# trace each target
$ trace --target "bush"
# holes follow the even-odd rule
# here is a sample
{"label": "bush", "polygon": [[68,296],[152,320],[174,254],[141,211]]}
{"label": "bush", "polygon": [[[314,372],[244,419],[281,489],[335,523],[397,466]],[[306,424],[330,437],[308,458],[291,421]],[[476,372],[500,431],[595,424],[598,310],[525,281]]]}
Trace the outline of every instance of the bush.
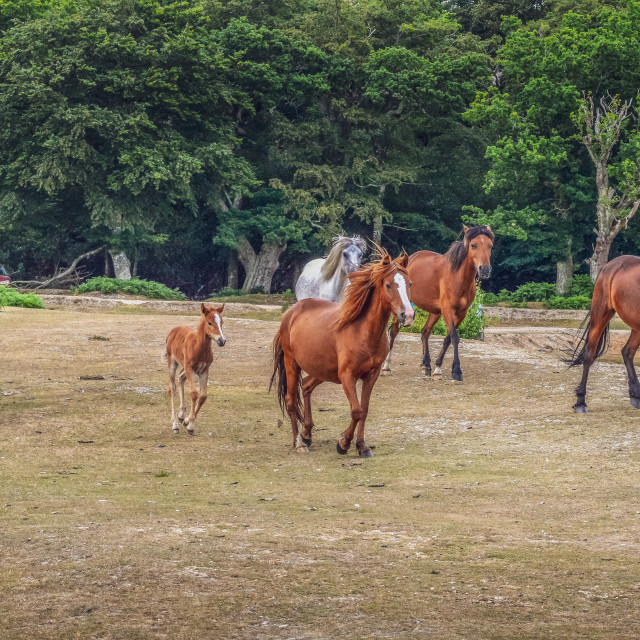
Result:
{"label": "bush", "polygon": [[[476,298],[469,309],[465,318],[458,328],[458,333],[461,338],[472,339],[479,339],[482,335],[485,325],[485,316],[482,309],[484,305],[485,294],[479,286],[476,293]],[[415,333],[420,333],[426,322],[428,317],[428,313],[415,307],[416,314],[414,321],[410,327],[401,328],[401,331]],[[432,334],[445,336],[447,332],[446,326],[442,318],[440,318],[432,330]]]}
{"label": "bush", "polygon": [[544,283],[530,282],[520,286],[510,295],[510,299],[508,301],[517,303],[528,302],[535,302],[544,301],[558,295],[555,285],[551,283]]}
{"label": "bush", "polygon": [[217,292],[211,293],[209,298],[220,298],[245,295],[245,292],[240,289],[234,289],[230,287],[226,286]]}
{"label": "bush", "polygon": [[571,296],[567,297],[559,296],[555,296],[545,301],[544,304],[545,308],[550,309],[589,309],[591,305],[591,298],[587,296],[579,295],[577,296]]}
{"label": "bush", "polygon": [[0,286],[0,308],[6,306],[41,309],[44,309],[44,305],[41,298],[33,293],[21,294],[15,289],[4,286]]}
{"label": "bush", "polygon": [[568,295],[572,297],[577,296],[585,296],[591,298],[593,294],[594,284],[591,278],[588,274],[577,274],[573,276]]}
{"label": "bush", "polygon": [[171,289],[160,283],[142,279],[120,280],[112,278],[100,277],[96,277],[90,279],[78,287],[73,290],[77,294],[93,292],[100,292],[109,294],[114,293],[126,293],[144,296],[151,299],[168,300],[186,300],[186,296],[177,289]]}

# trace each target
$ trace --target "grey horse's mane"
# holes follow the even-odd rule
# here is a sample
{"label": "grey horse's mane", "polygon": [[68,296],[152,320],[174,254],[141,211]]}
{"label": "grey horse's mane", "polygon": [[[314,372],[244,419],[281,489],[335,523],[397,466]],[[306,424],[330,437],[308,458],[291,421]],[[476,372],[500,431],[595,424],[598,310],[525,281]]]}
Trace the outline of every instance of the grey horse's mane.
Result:
{"label": "grey horse's mane", "polygon": [[332,278],[337,269],[341,267],[342,254],[345,249],[352,245],[356,245],[363,253],[366,249],[366,241],[357,235],[351,237],[337,236],[333,238],[333,246],[326,258],[321,270],[321,275],[324,280],[328,280]]}

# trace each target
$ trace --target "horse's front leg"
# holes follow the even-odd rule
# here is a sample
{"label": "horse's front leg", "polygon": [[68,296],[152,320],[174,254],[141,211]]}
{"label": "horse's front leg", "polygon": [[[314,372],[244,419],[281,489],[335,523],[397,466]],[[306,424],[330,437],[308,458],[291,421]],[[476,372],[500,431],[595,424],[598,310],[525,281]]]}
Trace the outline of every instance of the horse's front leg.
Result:
{"label": "horse's front leg", "polygon": [[362,388],[361,397],[362,416],[358,424],[356,439],[356,446],[359,456],[365,458],[374,457],[370,448],[365,445],[365,424],[368,413],[369,402],[372,390],[380,374],[380,368],[375,368],[369,372],[363,380],[363,384]]}
{"label": "horse's front leg", "polygon": [[186,374],[184,368],[183,368],[178,375],[178,390],[179,394],[180,406],[179,411],[177,417],[179,422],[183,423],[187,415],[185,397],[185,388]]}
{"label": "horse's front leg", "polygon": [[169,388],[169,392],[171,407],[171,413],[172,431],[178,434],[180,423],[177,417],[175,409],[176,378],[176,373],[179,365],[177,361],[171,356],[169,360],[169,377],[170,381]]}
{"label": "horse's front leg", "polygon": [[193,368],[185,366],[185,374],[190,386],[190,397],[191,403],[189,416],[186,418],[184,423],[187,428],[189,435],[194,435],[194,426],[198,396],[199,395],[195,385]]}
{"label": "horse's front leg", "polygon": [[382,367],[383,376],[391,373],[391,359],[392,351],[394,344],[396,338],[399,332],[399,321],[397,317],[394,317],[391,325],[389,329],[389,352],[386,358]]}
{"label": "horse's front leg", "polygon": [[[423,350],[423,358],[422,365],[425,371],[425,376],[430,377],[432,373],[431,366],[431,361],[428,342],[433,328],[440,318],[442,314],[438,313],[429,313],[428,318],[421,332],[421,338]],[[434,379],[441,379],[441,374],[439,371],[438,374],[439,378],[434,374]]]}
{"label": "horse's front leg", "polygon": [[208,371],[208,367],[204,372],[198,374],[198,394],[194,409],[193,407],[193,419],[190,418],[187,427],[189,435],[194,435],[195,421],[201,408],[207,399]]}
{"label": "horse's front leg", "polygon": [[357,381],[352,372],[347,372],[340,377],[342,385],[350,405],[351,411],[351,421],[348,429],[343,432],[337,442],[337,452],[342,455],[347,453],[351,445],[352,440],[354,436],[356,426],[362,417],[362,408],[357,398],[356,385]]}
{"label": "horse's front leg", "polygon": [[304,427],[300,436],[301,440],[306,446],[310,446],[312,442],[312,430],[314,426],[311,409],[310,397],[313,390],[323,382],[323,381],[308,375],[302,382],[302,391],[304,406]]}
{"label": "horse's front leg", "polygon": [[462,374],[459,357],[459,337],[457,328],[464,318],[466,313],[459,317],[451,310],[442,311],[447,329],[447,335],[444,339],[442,349],[436,360],[436,368],[433,375],[433,379],[442,379],[441,367],[447,350],[450,344],[453,344],[454,351],[454,355],[452,367],[452,380],[457,381],[462,381]]}

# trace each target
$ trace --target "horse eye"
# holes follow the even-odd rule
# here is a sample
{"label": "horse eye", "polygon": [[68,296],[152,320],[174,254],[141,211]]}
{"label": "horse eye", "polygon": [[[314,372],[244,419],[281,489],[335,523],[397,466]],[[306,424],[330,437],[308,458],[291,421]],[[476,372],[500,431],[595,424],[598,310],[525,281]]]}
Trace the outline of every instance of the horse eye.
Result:
{"label": "horse eye", "polygon": [[210,322],[207,323],[209,324],[207,325],[212,326],[212,323]]}
{"label": "horse eye", "polygon": [[386,288],[390,289],[391,287],[392,286],[388,283],[386,283]]}
{"label": "horse eye", "polygon": [[477,248],[477,244],[471,244],[471,248],[475,249]]}

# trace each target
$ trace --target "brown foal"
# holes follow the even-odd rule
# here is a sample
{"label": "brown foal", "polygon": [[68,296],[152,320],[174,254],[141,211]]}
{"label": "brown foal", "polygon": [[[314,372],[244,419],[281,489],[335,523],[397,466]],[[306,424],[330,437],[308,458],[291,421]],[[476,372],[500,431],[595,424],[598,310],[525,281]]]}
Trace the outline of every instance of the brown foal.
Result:
{"label": "brown foal", "polygon": [[[195,329],[184,326],[175,327],[168,335],[166,341],[166,354],[168,363],[170,383],[169,387],[172,415],[172,430],[178,434],[180,424],[184,422],[190,435],[194,435],[195,421],[199,411],[207,398],[207,387],[209,368],[213,360],[212,345],[214,339],[221,348],[226,342],[222,329],[223,321],[221,317],[225,304],[218,308],[202,305],[200,325]],[[184,382],[189,379],[191,404],[190,413],[186,417]],[[180,398],[180,410],[176,416],[174,399],[176,390],[176,374],[180,367],[178,386]],[[199,390],[196,390],[195,375],[198,379]]]}

